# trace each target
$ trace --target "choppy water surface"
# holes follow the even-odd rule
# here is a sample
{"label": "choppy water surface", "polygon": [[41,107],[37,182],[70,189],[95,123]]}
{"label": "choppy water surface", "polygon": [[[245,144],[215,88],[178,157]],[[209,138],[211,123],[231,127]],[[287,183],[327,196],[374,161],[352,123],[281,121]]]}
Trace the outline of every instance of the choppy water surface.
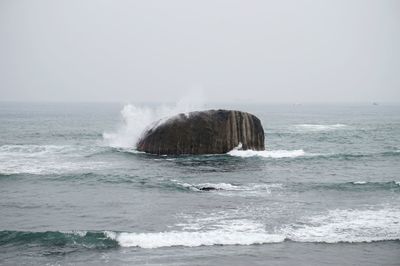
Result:
{"label": "choppy water surface", "polygon": [[77,264],[82,265],[114,264],[185,265],[318,265],[325,264],[356,265],[398,265],[400,260],[400,105],[305,105],[301,106],[281,105],[252,105],[222,106],[251,112],[260,118],[265,128],[267,150],[259,152],[234,150],[224,155],[184,156],[157,156],[137,152],[132,145],[140,133],[151,121],[179,110],[154,106],[125,106],[114,104],[32,104],[0,103],[0,264],[9,265]]}

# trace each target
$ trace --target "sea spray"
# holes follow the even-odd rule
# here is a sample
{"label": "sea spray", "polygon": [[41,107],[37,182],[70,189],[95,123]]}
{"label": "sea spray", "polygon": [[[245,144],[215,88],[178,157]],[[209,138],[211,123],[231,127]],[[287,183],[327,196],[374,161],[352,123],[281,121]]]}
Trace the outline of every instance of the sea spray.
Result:
{"label": "sea spray", "polygon": [[103,132],[103,138],[106,145],[117,148],[123,148],[125,149],[134,148],[137,142],[147,128],[156,126],[157,123],[161,123],[166,119],[174,115],[181,113],[187,114],[192,111],[196,111],[204,109],[204,98],[201,92],[192,92],[178,100],[173,106],[164,104],[153,108],[130,104],[124,106],[121,111],[122,123],[115,132]]}

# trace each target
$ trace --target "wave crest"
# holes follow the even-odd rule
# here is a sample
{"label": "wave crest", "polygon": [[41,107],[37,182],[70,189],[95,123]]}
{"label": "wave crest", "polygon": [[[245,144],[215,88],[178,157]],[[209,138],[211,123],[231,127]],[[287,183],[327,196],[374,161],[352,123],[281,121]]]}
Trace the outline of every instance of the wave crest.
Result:
{"label": "wave crest", "polygon": [[326,213],[300,219],[295,223],[285,225],[280,228],[275,228],[270,231],[266,229],[264,224],[248,219],[238,219],[238,217],[228,215],[214,216],[189,220],[187,224],[176,224],[182,230],[158,232],[126,232],[104,231],[79,231],[63,232],[59,231],[41,232],[0,231],[0,246],[6,245],[55,246],[78,248],[80,247],[94,249],[114,248],[119,246],[126,247],[154,248],[180,246],[192,247],[218,245],[247,245],[273,243],[278,243],[287,240],[298,242],[323,243],[338,243],[342,242],[353,243],[400,240],[400,209],[384,208],[382,209],[374,209],[354,210],[350,209],[338,210],[331,210]]}
{"label": "wave crest", "polygon": [[75,248],[82,247],[92,249],[101,249],[117,247],[118,246],[118,242],[110,238],[108,238],[104,232],[71,231],[69,232],[57,231],[33,232],[26,231],[0,231],[0,246],[7,245],[23,245],[36,246],[34,245],[43,246],[57,246]]}
{"label": "wave crest", "polygon": [[122,233],[106,232],[106,234],[109,238],[117,241],[121,247],[127,247],[156,248],[164,247],[181,246],[193,247],[217,245],[247,245],[284,242],[285,238],[284,236],[275,234],[268,234],[264,232],[233,232],[222,230],[211,230],[213,231],[197,232],[188,232],[184,231],[152,233]]}

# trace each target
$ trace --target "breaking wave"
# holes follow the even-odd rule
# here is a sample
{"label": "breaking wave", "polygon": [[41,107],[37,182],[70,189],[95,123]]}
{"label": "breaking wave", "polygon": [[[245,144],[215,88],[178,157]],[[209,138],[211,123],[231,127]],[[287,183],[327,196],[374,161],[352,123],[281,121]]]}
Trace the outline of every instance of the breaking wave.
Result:
{"label": "breaking wave", "polygon": [[75,248],[101,249],[117,247],[119,245],[117,241],[107,237],[104,232],[99,232],[73,231],[69,232],[57,231],[33,232],[27,231],[0,231],[0,246],[11,245],[17,246],[21,245],[38,246],[51,246]]}
{"label": "breaking wave", "polygon": [[[235,219],[231,217],[227,220],[216,217],[203,218],[198,221],[200,224],[196,224],[196,220],[190,224],[184,225],[182,230],[158,232],[144,232],[140,233],[132,232],[100,231],[79,231],[63,232],[59,231],[37,232],[11,231],[0,231],[0,246],[8,245],[51,246],[78,248],[99,249],[121,247],[157,248],[163,247],[184,246],[190,247],[220,245],[248,245],[274,243],[288,241],[318,243],[353,243],[400,240],[400,210],[391,208],[355,210],[350,209],[340,210],[331,210],[324,214],[301,218],[298,222],[286,225],[268,231],[262,223],[247,219]],[[214,224],[204,227],[202,220]]]}
{"label": "breaking wave", "polygon": [[[400,240],[400,211],[396,209],[385,208],[378,210],[331,210],[326,214],[322,214],[303,219],[300,222],[286,225],[279,229],[275,229],[268,231],[263,224],[252,220],[242,219],[219,220],[212,217],[200,219],[199,224],[194,223],[185,226],[183,231],[176,231],[153,233],[133,233],[121,232],[123,233],[110,232],[106,233],[107,236],[116,241],[123,247],[131,247],[154,248],[176,246],[184,246],[193,247],[207,245],[248,245],[257,244],[278,243],[287,240],[298,242],[327,243],[336,243],[345,242],[349,243],[360,242],[368,242],[394,240]],[[203,220],[207,222],[216,223],[204,227]]]}
{"label": "breaking wave", "polygon": [[199,232],[171,232],[149,233],[118,233],[108,232],[106,233],[109,238],[115,240],[123,247],[159,248],[161,247],[184,246],[190,247],[220,245],[248,245],[283,242],[285,240],[284,236],[262,232],[233,232],[222,230],[211,230],[213,231]]}
{"label": "breaking wave", "polygon": [[180,246],[192,247],[218,245],[247,245],[277,243],[287,240],[298,242],[323,243],[338,243],[342,242],[353,243],[400,240],[400,211],[396,209],[389,209],[385,208],[378,210],[332,210],[327,213],[304,218],[297,223],[286,225],[279,229],[267,230],[263,224],[250,220],[243,219],[223,220],[213,225],[214,229],[189,230],[197,228],[195,224],[185,230],[148,233],[144,233],[105,231],[79,231],[63,232],[59,231],[37,232],[11,231],[0,231],[0,246],[7,245],[51,246],[64,247],[98,249],[122,247],[154,248]]}

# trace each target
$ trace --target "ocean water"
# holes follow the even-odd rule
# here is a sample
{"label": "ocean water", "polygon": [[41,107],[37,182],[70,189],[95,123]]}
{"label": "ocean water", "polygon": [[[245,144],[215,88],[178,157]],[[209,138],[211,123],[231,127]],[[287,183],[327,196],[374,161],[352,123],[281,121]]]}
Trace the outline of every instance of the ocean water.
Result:
{"label": "ocean water", "polygon": [[266,152],[233,150],[224,155],[182,156],[158,156],[137,152],[133,146],[141,131],[159,119],[177,112],[216,107],[179,105],[169,106],[146,105],[41,103],[0,103],[0,265],[7,265],[313,265],[400,265],[400,105],[377,105],[220,105],[219,107],[237,109],[253,113],[262,120],[266,136]]}

